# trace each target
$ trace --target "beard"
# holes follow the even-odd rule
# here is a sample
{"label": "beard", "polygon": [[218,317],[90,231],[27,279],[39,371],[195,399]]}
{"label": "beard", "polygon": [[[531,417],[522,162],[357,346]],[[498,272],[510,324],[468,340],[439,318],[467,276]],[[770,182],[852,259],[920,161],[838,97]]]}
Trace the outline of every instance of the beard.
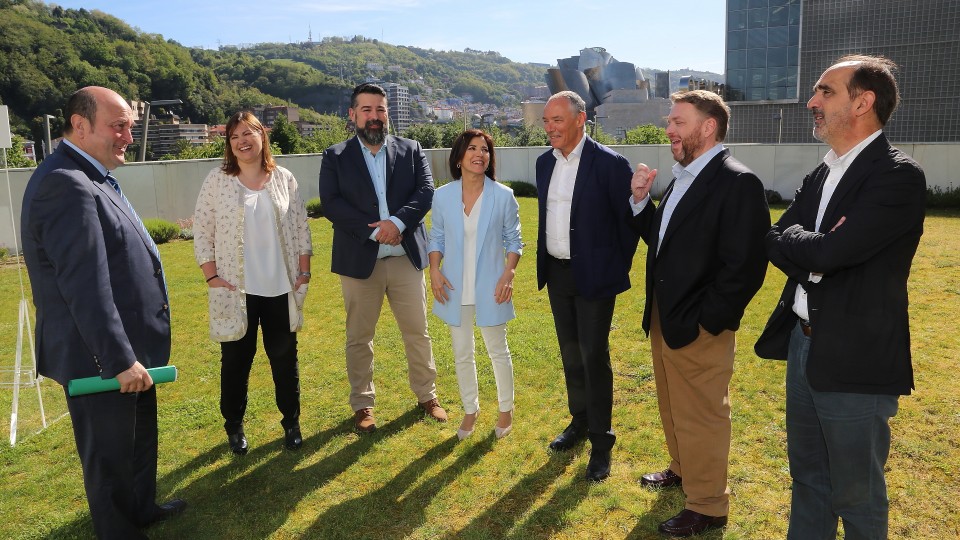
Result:
{"label": "beard", "polygon": [[702,138],[699,132],[695,132],[681,140],[681,151],[672,153],[674,158],[681,166],[685,167],[691,163],[695,159],[694,154],[702,147]]}
{"label": "beard", "polygon": [[845,133],[850,129],[850,125],[851,106],[847,105],[842,110],[828,114],[823,109],[817,108],[813,109],[812,112],[823,116],[822,124],[818,126],[815,122],[813,129],[813,137],[817,140],[826,144],[830,144],[833,137],[839,134]]}
{"label": "beard", "polygon": [[378,120],[370,120],[362,127],[357,126],[356,131],[357,135],[367,144],[371,146],[379,146],[383,144],[386,135],[385,124]]}

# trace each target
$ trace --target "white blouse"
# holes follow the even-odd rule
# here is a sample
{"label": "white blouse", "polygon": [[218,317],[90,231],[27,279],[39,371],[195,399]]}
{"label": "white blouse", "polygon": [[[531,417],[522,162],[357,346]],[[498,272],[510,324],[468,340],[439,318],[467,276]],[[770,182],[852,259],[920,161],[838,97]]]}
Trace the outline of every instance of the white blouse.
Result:
{"label": "white blouse", "polygon": [[269,192],[265,189],[254,191],[244,186],[244,264],[246,293],[266,297],[274,297],[289,293],[291,289],[281,251],[280,242],[275,224],[275,213]]}
{"label": "white blouse", "polygon": [[477,235],[479,219],[481,212],[483,196],[482,191],[468,216],[464,210],[463,276],[461,305],[476,305],[475,297],[477,246]]}

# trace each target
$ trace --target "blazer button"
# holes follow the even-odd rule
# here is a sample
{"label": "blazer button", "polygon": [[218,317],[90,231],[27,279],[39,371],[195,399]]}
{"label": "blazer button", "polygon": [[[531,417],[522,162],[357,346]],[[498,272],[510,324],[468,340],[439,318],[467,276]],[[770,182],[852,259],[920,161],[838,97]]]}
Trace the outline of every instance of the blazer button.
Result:
{"label": "blazer button", "polygon": [[169,307],[168,304],[162,304],[161,309],[165,311],[168,310]]}
{"label": "blazer button", "polygon": [[161,268],[157,268],[155,271],[155,275],[157,276],[161,275],[162,271],[162,269]]}

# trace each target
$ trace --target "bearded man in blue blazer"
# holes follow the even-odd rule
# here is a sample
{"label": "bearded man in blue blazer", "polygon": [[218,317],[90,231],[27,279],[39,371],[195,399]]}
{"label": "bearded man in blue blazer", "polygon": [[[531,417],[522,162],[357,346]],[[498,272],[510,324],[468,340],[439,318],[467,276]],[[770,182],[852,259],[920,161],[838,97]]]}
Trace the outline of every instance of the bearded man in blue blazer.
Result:
{"label": "bearded man in blue blazer", "polygon": [[187,503],[177,498],[161,506],[155,503],[158,441],[156,389],[146,368],[166,365],[170,355],[170,314],[163,272],[156,247],[110,171],[124,163],[127,146],[132,140],[133,112],[121,96],[106,88],[88,87],[76,91],[67,102],[63,143],[33,173],[25,191],[21,217],[24,257],[32,287],[37,320],[38,373],[66,386],[71,379],[95,376],[118,379],[121,391],[66,398],[83,471],[85,489],[97,538],[146,538],[140,529],[182,511]]}
{"label": "bearded man in blue blazer", "polygon": [[545,106],[543,120],[552,150],[541,155],[536,162],[539,215],[537,270],[539,288],[547,287],[563,364],[571,423],[549,445],[552,450],[566,451],[588,437],[592,448],[585,478],[600,482],[610,475],[611,451],[616,439],[612,427],[613,377],[609,349],[609,334],[617,295],[630,288],[629,273],[639,237],[628,225],[632,212],[629,201],[632,172],[629,162],[622,156],[589,138],[584,131],[586,117],[584,100],[574,92],[564,91],[553,95]]}
{"label": "bearded man in blue blazer", "polygon": [[427,241],[424,219],[432,204],[434,189],[430,168],[419,142],[388,135],[388,104],[385,91],[377,85],[366,83],[354,88],[349,113],[358,135],[325,150],[319,176],[319,189],[324,216],[332,222],[334,231],[331,270],[340,275],[346,314],[346,366],[351,389],[349,401],[357,431],[364,433],[377,429],[373,411],[375,401],[373,340],[384,297],[388,300],[402,335],[408,364],[409,383],[420,408],[436,421],[445,422],[448,416],[439,403],[436,392],[436,371],[427,324],[424,269],[427,264]]}

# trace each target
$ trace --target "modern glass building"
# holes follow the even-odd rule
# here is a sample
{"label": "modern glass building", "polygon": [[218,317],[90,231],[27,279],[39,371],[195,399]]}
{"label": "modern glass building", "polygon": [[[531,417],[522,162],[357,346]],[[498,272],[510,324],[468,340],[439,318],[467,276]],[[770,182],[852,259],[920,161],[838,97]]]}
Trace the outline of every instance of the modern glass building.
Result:
{"label": "modern glass building", "polygon": [[726,98],[732,109],[731,127],[727,137],[728,142],[786,143],[813,142],[811,117],[805,106],[819,75],[840,56],[857,53],[886,56],[899,65],[898,79],[902,103],[884,130],[892,140],[903,142],[935,142],[960,141],[960,69],[960,1],[950,0],[727,0],[726,43]]}

